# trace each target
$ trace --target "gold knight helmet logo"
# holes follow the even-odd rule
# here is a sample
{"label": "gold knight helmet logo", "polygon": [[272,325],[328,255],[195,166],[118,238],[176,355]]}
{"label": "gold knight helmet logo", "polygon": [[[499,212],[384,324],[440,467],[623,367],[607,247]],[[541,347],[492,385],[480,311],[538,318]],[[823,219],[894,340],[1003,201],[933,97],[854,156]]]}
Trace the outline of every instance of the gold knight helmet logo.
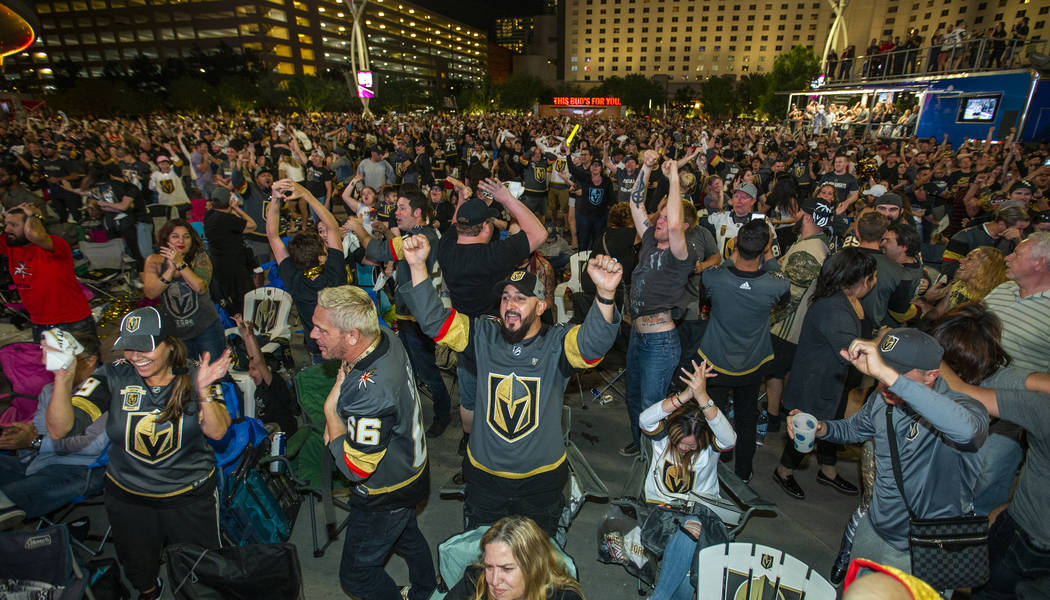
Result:
{"label": "gold knight helmet logo", "polygon": [[508,442],[515,442],[525,437],[534,431],[538,425],[539,411],[540,378],[535,377],[520,377],[515,374],[505,375],[490,373],[488,382],[487,421],[491,429]]}
{"label": "gold knight helmet logo", "polygon": [[899,341],[900,338],[894,335],[886,334],[883,339],[880,345],[880,350],[883,352],[889,352],[893,350]]}
{"label": "gold knight helmet logo", "polygon": [[669,460],[664,460],[663,475],[662,480],[667,490],[673,493],[687,493],[692,489],[695,475],[693,471],[687,468],[681,467]]}
{"label": "gold knight helmet logo", "polygon": [[158,422],[157,418],[160,413],[156,410],[149,412],[133,412],[128,414],[127,419],[125,447],[128,454],[145,463],[155,464],[164,460],[175,454],[179,449],[181,444],[182,422],[181,418],[174,424],[170,422]]}
{"label": "gold knight helmet logo", "polygon": [[126,319],[125,326],[125,331],[128,333],[132,333],[138,330],[141,324],[141,316],[130,316]]}

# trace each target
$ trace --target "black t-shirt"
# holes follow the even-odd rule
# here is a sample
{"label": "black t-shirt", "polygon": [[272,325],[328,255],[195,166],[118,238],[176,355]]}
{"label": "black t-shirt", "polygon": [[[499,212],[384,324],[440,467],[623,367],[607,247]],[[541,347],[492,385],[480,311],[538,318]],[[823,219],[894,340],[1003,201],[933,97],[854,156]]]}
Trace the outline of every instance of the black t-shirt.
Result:
{"label": "black t-shirt", "polygon": [[317,352],[316,342],[309,336],[313,326],[312,316],[317,305],[317,295],[323,288],[346,285],[347,279],[345,260],[341,251],[328,247],[326,261],[317,277],[310,278],[304,273],[298,270],[290,258],[283,259],[278,266],[278,274],[294,301],[304,328],[307,348],[313,353]]}
{"label": "black t-shirt", "polygon": [[324,198],[327,194],[327,190],[325,182],[334,180],[334,175],[332,171],[323,166],[319,167],[315,167],[312,163],[306,166],[304,187],[317,198]]}
{"label": "black t-shirt", "polygon": [[440,239],[437,250],[437,257],[450,293],[452,308],[470,317],[498,314],[498,306],[493,286],[508,275],[530,255],[529,240],[524,230],[505,239],[486,244],[457,244],[458,233],[452,228]]}
{"label": "black t-shirt", "polygon": [[208,241],[209,253],[217,262],[223,257],[244,256],[243,232],[246,221],[232,213],[214,210],[208,210],[203,219],[203,224],[205,236]]}
{"label": "black t-shirt", "polygon": [[836,191],[836,198],[839,203],[846,201],[847,197],[851,192],[860,190],[857,178],[848,172],[840,175],[833,172],[822,174],[818,183],[818,187],[826,183],[832,185]]}
{"label": "black t-shirt", "polygon": [[292,398],[288,384],[280,374],[271,370],[272,375],[269,385],[262,380],[255,390],[256,412],[258,418],[265,422],[275,422],[279,424],[281,430],[289,436],[297,431],[298,426],[295,416],[295,403]]}

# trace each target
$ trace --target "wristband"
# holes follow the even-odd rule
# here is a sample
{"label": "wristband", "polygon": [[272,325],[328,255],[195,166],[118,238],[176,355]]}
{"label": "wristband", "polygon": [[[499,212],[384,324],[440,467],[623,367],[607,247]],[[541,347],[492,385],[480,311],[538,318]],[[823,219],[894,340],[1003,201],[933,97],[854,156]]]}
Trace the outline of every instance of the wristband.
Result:
{"label": "wristband", "polygon": [[187,263],[183,262],[182,264],[176,267],[176,271],[181,271],[185,269],[188,266]]}
{"label": "wristband", "polygon": [[608,305],[614,305],[616,300],[612,299],[608,299],[596,294],[595,300],[601,304]]}
{"label": "wristband", "polygon": [[174,280],[167,279],[162,275],[158,276],[158,277],[161,282],[167,285],[169,285],[174,282],[172,281]]}
{"label": "wristband", "polygon": [[44,220],[43,216],[41,214],[31,213],[30,216],[39,220],[42,221]]}

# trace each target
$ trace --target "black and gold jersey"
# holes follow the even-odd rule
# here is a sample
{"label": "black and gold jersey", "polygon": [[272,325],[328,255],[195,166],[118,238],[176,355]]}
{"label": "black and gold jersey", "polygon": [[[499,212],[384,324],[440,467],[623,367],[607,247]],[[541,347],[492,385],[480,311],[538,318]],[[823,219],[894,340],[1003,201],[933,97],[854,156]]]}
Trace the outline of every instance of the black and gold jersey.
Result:
{"label": "black and gold jersey", "polygon": [[474,358],[477,365],[477,392],[473,426],[467,450],[468,459],[473,467],[496,477],[519,480],[554,471],[565,461],[561,424],[563,397],[568,380],[575,368],[588,368],[598,364],[614,341],[620,324],[619,313],[610,324],[593,304],[582,325],[545,327],[534,337],[510,344],[502,336],[500,322],[490,317],[471,318],[442,306],[432,285],[424,282],[416,286],[402,285],[399,289],[425,332],[438,342]]}
{"label": "black and gold jersey", "polygon": [[[74,431],[80,431],[103,414],[107,412],[106,431],[111,441],[107,477],[121,489],[135,495],[156,498],[172,497],[195,489],[208,481],[214,472],[216,464],[213,450],[206,441],[198,420],[199,407],[195,398],[181,418],[174,422],[157,420],[175,383],[156,387],[148,386],[134,367],[123,358],[112,363],[102,365],[73,392],[72,400],[75,418]],[[191,368],[191,380],[195,374]]]}
{"label": "black and gold jersey", "polygon": [[414,506],[426,496],[429,490],[429,470],[427,450],[418,392],[407,355],[398,337],[384,327],[375,348],[359,359],[346,375],[341,386],[336,411],[347,427],[347,433],[331,441],[329,447],[340,470],[356,485],[348,500],[350,504],[365,508],[393,509]]}

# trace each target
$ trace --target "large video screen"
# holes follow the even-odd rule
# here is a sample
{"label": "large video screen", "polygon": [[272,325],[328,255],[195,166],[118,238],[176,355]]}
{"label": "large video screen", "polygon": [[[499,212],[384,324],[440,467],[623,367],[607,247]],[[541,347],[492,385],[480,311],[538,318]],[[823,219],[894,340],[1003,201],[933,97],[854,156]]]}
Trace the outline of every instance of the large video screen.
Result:
{"label": "large video screen", "polygon": [[977,96],[965,97],[961,99],[960,109],[956,122],[973,123],[993,122],[1000,102],[1000,95],[995,95]]}

